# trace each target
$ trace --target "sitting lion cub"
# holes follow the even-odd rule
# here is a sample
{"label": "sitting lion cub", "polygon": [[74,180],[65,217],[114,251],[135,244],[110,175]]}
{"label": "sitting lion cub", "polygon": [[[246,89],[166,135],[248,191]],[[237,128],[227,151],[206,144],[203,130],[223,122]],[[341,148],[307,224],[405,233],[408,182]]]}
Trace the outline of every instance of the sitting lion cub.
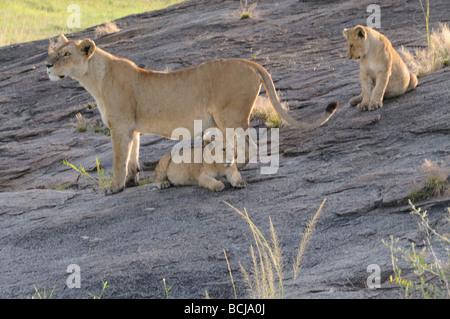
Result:
{"label": "sitting lion cub", "polygon": [[415,89],[417,85],[417,77],[411,73],[405,63],[389,41],[384,35],[369,27],[359,25],[350,30],[344,29],[343,34],[347,41],[348,58],[355,60],[360,59],[360,77],[362,89],[362,93],[352,98],[349,103],[353,106],[357,105],[358,110],[374,110],[383,106],[383,97],[388,98],[398,96],[408,91]]}
{"label": "sitting lion cub", "polygon": [[[164,155],[159,161],[155,169],[155,184],[160,189],[168,188],[172,185],[177,186],[197,185],[215,192],[221,191],[226,187],[223,183],[215,178],[226,177],[233,187],[240,188],[246,187],[246,183],[242,178],[238,170],[235,162],[230,163],[226,163],[225,149],[219,148],[224,154],[224,163],[218,163],[211,160],[209,163],[204,160],[200,163],[195,163],[194,160],[195,149],[191,147],[190,151],[191,155],[191,159],[190,163],[175,163],[172,158],[171,154]],[[202,158],[206,147],[202,149]],[[181,155],[184,153],[181,151]]]}

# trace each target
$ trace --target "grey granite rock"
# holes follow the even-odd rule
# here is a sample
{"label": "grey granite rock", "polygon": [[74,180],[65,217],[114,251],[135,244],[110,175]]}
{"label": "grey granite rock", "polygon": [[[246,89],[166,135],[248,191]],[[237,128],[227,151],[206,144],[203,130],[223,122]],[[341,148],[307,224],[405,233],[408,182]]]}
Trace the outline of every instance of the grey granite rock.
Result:
{"label": "grey granite rock", "polygon": [[[259,1],[253,19],[239,20],[239,1],[201,1],[193,0],[159,11],[139,14],[116,20],[122,31],[95,39],[98,46],[114,54],[129,58],[138,65],[157,70],[184,68],[215,58],[251,58],[268,69],[283,100],[289,103],[292,115],[298,119],[311,120],[323,111],[329,101],[337,98],[341,106],[328,123],[310,133],[289,127],[280,130],[280,167],[275,175],[260,175],[261,163],[250,165],[241,171],[249,186],[244,189],[227,188],[219,194],[196,187],[184,187],[159,190],[151,183],[108,197],[89,181],[61,163],[63,159],[89,169],[95,168],[95,157],[99,158],[107,172],[112,170],[112,155],[109,136],[89,130],[81,134],[69,124],[78,112],[95,121],[101,121],[98,112],[87,105],[94,100],[76,81],[69,79],[55,83],[48,81],[44,64],[48,40],[12,45],[0,49],[0,298],[25,298],[34,294],[34,288],[55,287],[54,298],[86,298],[100,291],[102,278],[110,283],[104,298],[164,298],[163,277],[171,287],[170,298],[205,298],[205,289],[212,298],[233,298],[233,292],[223,252],[225,248],[237,285],[239,297],[247,297],[239,265],[251,268],[250,245],[253,240],[248,226],[224,201],[240,209],[246,208],[252,220],[268,235],[270,216],[280,238],[285,258],[286,288],[292,285],[292,263],[305,226],[324,198],[328,198],[305,256],[302,270],[293,289],[286,289],[288,298],[377,298],[400,297],[399,292],[388,284],[391,269],[389,249],[380,242],[394,234],[406,248],[412,240],[421,241],[416,219],[409,215],[407,201],[413,182],[420,183],[424,177],[419,169],[425,159],[449,165],[450,147],[450,80],[448,68],[420,79],[416,90],[394,99],[386,100],[383,108],[372,112],[361,112],[348,105],[348,100],[359,91],[358,63],[347,59],[341,29],[366,22],[368,1]],[[388,0],[381,5],[382,29],[396,48],[425,43],[425,27],[419,1]],[[141,178],[152,180],[155,163],[177,143],[152,135],[143,135],[141,147]],[[431,222],[445,227],[445,209],[450,203],[448,196],[421,202],[417,205],[429,210]],[[447,0],[432,1],[431,23],[448,21],[450,11]],[[372,264],[380,265],[382,289],[366,288],[367,267]],[[81,288],[67,289],[67,266],[79,264],[81,272]],[[67,36],[71,38],[94,37],[94,27]],[[262,127],[260,122],[252,121],[252,127]]]}

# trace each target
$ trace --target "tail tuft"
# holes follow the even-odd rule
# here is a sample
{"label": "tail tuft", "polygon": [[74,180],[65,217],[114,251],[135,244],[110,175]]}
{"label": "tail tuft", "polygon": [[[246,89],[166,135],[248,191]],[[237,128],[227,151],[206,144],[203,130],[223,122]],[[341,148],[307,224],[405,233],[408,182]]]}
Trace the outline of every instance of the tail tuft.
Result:
{"label": "tail tuft", "polygon": [[339,105],[339,102],[337,101],[333,101],[329,103],[326,109],[326,113],[327,112],[331,114],[333,114],[335,112]]}

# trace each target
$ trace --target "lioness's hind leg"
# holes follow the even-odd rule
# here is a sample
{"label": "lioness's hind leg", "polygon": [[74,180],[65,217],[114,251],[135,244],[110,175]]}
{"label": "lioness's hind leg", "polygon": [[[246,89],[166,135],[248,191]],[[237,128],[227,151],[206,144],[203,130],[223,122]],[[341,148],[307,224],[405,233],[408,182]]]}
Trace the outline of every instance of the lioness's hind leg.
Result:
{"label": "lioness's hind leg", "polygon": [[[251,137],[248,129],[249,125],[244,121],[234,123],[233,122],[220,125],[218,127],[222,132],[226,132],[225,136],[225,141],[224,145],[226,149],[231,148],[233,152],[236,165],[240,169],[246,166],[249,162],[257,153],[257,145]],[[230,132],[234,134],[229,134],[227,130],[229,128],[235,130]],[[227,162],[230,163],[229,158],[227,158]],[[229,156],[227,151],[227,157]]]}
{"label": "lioness's hind leg", "polygon": [[140,133],[136,132],[134,132],[131,151],[130,156],[128,163],[127,170],[126,187],[131,187],[140,185],[139,184],[139,174],[140,170],[139,161],[139,155],[140,137]]}
{"label": "lioness's hind leg", "polygon": [[[253,140],[250,135],[246,135],[245,138],[245,145],[241,146],[237,145],[236,150],[237,152],[236,157],[237,159],[236,164],[238,169],[240,169],[244,168],[257,153],[257,145]],[[239,152],[244,152],[245,156],[245,160],[243,162],[239,160],[239,155],[238,157]],[[236,140],[239,141],[239,138]]]}
{"label": "lioness's hind leg", "polygon": [[227,180],[231,183],[232,187],[239,188],[245,188],[247,185],[247,183],[243,180],[241,175],[238,170],[236,166],[232,166],[228,172],[227,173]]}
{"label": "lioness's hind leg", "polygon": [[156,185],[158,189],[162,189],[169,188],[171,185],[169,180],[168,179],[167,171],[171,160],[171,155],[169,154],[165,154],[160,160],[157,165],[155,169],[155,185]]}

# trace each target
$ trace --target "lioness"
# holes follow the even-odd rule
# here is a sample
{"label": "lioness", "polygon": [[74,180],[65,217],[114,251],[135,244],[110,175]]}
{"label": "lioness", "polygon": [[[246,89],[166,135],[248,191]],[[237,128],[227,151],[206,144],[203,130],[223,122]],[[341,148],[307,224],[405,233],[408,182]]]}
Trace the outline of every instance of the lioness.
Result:
{"label": "lioness", "polygon": [[417,85],[417,77],[409,71],[407,66],[398,53],[392,46],[391,42],[382,34],[375,30],[369,27],[359,25],[351,29],[344,29],[343,34],[346,39],[348,56],[351,59],[355,60],[360,59],[360,77],[362,89],[362,93],[354,97],[349,101],[350,105],[355,106],[360,110],[374,110],[383,106],[383,98],[396,97],[408,91],[415,89]]}
{"label": "lioness", "polygon": [[[168,188],[172,185],[177,186],[197,185],[215,192],[221,191],[226,187],[223,183],[215,178],[226,177],[233,187],[240,188],[246,187],[246,183],[242,178],[238,170],[235,162],[231,163],[225,163],[226,158],[225,149],[220,149],[223,154],[224,161],[220,163],[211,160],[198,163],[194,163],[194,148],[190,148],[191,160],[189,164],[184,162],[176,163],[172,160],[171,154],[167,154],[162,157],[155,168],[155,184],[160,189]],[[213,144],[207,144],[204,149],[207,148]]]}
{"label": "lioness", "polygon": [[[156,134],[171,138],[172,131],[177,128],[186,128],[193,134],[194,120],[202,120],[203,128],[217,127],[224,132],[226,128],[237,128],[248,129],[250,114],[262,83],[272,104],[285,121],[294,126],[305,129],[312,129],[326,122],[337,108],[338,102],[330,103],[322,117],[313,123],[300,123],[288,114],[281,106],[269,73],[261,66],[253,62],[239,59],[210,61],[194,67],[172,72],[156,72],[137,67],[132,61],[112,55],[97,47],[92,39],[74,40],[69,41],[64,35],[60,35],[55,42],[50,41],[46,65],[50,80],[59,80],[68,76],[77,80],[95,99],[103,121],[110,128],[113,154],[113,179],[105,191],[106,195],[120,192],[126,187],[138,185],[139,164],[138,160],[140,133]],[[248,138],[247,143],[255,143]]]}

